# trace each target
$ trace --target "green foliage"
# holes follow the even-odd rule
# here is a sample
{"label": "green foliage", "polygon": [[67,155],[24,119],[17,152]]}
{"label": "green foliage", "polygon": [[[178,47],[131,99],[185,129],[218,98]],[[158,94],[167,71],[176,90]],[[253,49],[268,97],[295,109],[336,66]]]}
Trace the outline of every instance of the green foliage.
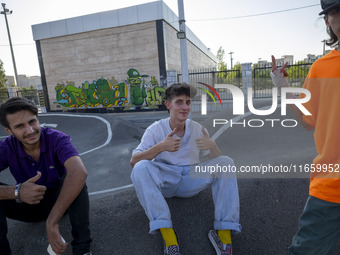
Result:
{"label": "green foliage", "polygon": [[[217,52],[217,54],[216,56],[218,61],[217,66],[217,70],[220,71],[226,71],[227,69],[227,64],[224,62],[225,52],[221,45]],[[217,74],[217,78],[222,78],[222,79],[226,77],[226,73],[225,73],[222,72]]]}
{"label": "green foliage", "polygon": [[303,61],[299,61],[297,64],[286,69],[289,75],[289,78],[288,78],[291,85],[297,87],[302,87],[303,84],[305,79],[307,76],[311,65],[308,63]]}
{"label": "green foliage", "polygon": [[5,71],[3,65],[3,63],[0,59],[0,89],[3,88],[5,88],[5,84],[7,81],[7,79],[5,77]]}

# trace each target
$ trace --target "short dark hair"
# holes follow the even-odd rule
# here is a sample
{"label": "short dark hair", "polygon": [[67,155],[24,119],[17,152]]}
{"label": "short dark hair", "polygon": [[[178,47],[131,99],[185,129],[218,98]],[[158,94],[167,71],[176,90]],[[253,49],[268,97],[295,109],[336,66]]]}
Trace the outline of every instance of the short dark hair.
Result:
{"label": "short dark hair", "polygon": [[7,114],[13,114],[22,110],[26,110],[29,111],[35,115],[38,116],[38,109],[34,103],[25,98],[14,97],[7,100],[3,103],[0,106],[0,119],[1,125],[2,125],[7,128],[10,128],[7,119]]}
{"label": "short dark hair", "polygon": [[184,83],[175,83],[170,86],[166,88],[165,93],[165,100],[169,101],[170,102],[172,101],[173,97],[178,96],[185,95],[191,98],[195,97],[196,93],[197,93],[197,89],[191,85],[188,84],[183,82]]}

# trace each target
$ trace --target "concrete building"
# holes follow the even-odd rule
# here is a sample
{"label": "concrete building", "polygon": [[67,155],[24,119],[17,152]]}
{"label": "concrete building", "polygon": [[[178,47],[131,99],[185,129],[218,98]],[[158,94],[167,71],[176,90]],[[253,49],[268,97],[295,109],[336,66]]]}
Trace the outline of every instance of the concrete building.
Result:
{"label": "concrete building", "polygon": [[294,56],[292,55],[284,55],[280,58],[276,59],[276,62],[278,66],[281,66],[284,65],[287,61],[289,65],[293,65],[294,63]]}
{"label": "concrete building", "polygon": [[5,76],[5,77],[7,80],[5,84],[6,87],[10,87],[14,84],[15,84],[14,76]]}
{"label": "concrete building", "polygon": [[27,87],[27,88],[31,86],[32,85],[36,88],[38,89],[41,88],[42,84],[41,81],[41,77],[39,76],[34,76],[18,75],[18,87]]}
{"label": "concrete building", "polygon": [[[20,75],[18,75],[18,79],[17,84],[18,87],[24,87],[29,88],[32,84],[36,89],[41,90],[42,88],[41,77],[39,76],[29,76],[22,74]],[[11,87],[11,85],[15,84],[14,77],[15,76],[6,76],[4,77],[8,80],[7,81],[5,85],[7,87]]]}
{"label": "concrete building", "polygon": [[[181,70],[180,51],[180,40],[176,38],[179,30],[178,18],[170,8],[162,1],[157,1],[149,3],[131,7],[45,23],[32,26],[33,37],[36,42],[43,88],[48,102],[47,110],[57,110],[58,105],[71,108],[86,107],[108,107],[132,105],[139,107],[145,106],[149,96],[144,97],[144,93],[158,94],[151,91],[156,86],[161,88],[176,81],[176,71]],[[210,68],[216,66],[216,58],[200,40],[187,27],[186,31],[189,69]],[[146,100],[141,104],[136,104],[132,94],[130,86],[133,82],[139,82],[142,97]],[[108,90],[113,90],[115,99],[119,96],[119,100],[112,99]],[[99,86],[103,92],[99,95]],[[163,89],[157,89],[159,95]],[[98,100],[99,96],[105,100]],[[140,81],[135,81],[136,77]],[[146,91],[142,91],[144,86]]]}

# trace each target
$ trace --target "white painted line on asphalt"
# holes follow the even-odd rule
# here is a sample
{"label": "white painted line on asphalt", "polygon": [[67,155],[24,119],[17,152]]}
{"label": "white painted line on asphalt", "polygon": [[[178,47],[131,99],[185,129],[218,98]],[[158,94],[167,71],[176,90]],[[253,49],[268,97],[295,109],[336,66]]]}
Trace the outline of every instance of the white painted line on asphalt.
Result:
{"label": "white painted line on asphalt", "polygon": [[98,191],[89,193],[89,196],[97,195],[99,194],[103,194],[107,193],[114,192],[126,189],[129,189],[133,187],[133,184],[128,184],[130,185],[127,185],[115,188],[103,190],[102,191]]}
{"label": "white painted line on asphalt", "polygon": [[38,116],[59,116],[74,117],[93,118],[94,118],[98,119],[106,124],[107,128],[108,135],[107,139],[104,144],[90,150],[83,152],[79,154],[81,156],[102,148],[108,144],[109,144],[112,138],[112,132],[110,123],[108,121],[101,117],[92,115],[78,115],[60,114],[54,114],[50,113],[52,114],[41,114]]}
{"label": "white painted line on asphalt", "polygon": [[42,127],[50,127],[55,128],[59,125],[57,124],[51,124],[47,123],[43,123],[39,125]]}

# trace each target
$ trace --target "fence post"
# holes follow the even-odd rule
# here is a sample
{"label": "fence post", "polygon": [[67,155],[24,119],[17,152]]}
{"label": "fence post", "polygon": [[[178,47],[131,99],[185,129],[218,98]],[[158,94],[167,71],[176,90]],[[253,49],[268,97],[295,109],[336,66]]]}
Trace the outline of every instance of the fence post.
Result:
{"label": "fence post", "polygon": [[252,87],[252,71],[251,66],[252,68],[252,63],[243,63],[242,65],[241,63],[242,69],[242,84],[244,96],[245,104],[247,101],[248,95],[248,91],[247,89]]}
{"label": "fence post", "polygon": [[14,97],[18,97],[18,88],[16,87],[10,87],[6,88],[8,89],[8,97],[10,98]]}
{"label": "fence post", "polygon": [[166,86],[168,86],[172,85],[172,84],[177,82],[177,74],[176,70],[167,70]]}

